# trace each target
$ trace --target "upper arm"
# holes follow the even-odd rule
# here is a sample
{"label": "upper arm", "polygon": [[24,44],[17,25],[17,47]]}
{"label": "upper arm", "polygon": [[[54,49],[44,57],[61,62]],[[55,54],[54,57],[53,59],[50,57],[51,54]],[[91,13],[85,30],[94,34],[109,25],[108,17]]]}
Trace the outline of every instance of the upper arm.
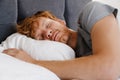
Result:
{"label": "upper arm", "polygon": [[96,23],[93,27],[91,33],[92,44],[93,54],[94,55],[99,56],[96,58],[99,58],[101,62],[100,61],[101,65],[104,65],[104,70],[103,68],[104,74],[106,70],[108,70],[108,73],[112,75],[108,75],[110,76],[108,77],[112,76],[113,78],[117,77],[116,78],[120,75],[120,67],[119,69],[120,65],[120,36],[119,27],[117,21],[113,15],[112,14],[108,16],[107,16],[101,20]]}
{"label": "upper arm", "polygon": [[120,55],[120,34],[118,25],[117,21],[113,15],[112,14],[110,15],[105,17],[101,20],[96,23],[93,27],[92,31],[91,32],[92,46],[93,50],[93,54],[96,54],[100,52],[106,52],[104,53],[109,55],[112,54],[112,53],[116,55]]}

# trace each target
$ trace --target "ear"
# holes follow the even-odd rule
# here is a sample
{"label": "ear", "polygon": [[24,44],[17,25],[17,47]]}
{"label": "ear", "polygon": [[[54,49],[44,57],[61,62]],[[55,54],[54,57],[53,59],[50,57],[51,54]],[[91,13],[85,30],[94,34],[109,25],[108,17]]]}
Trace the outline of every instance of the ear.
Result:
{"label": "ear", "polygon": [[63,20],[57,18],[56,21],[60,22],[61,24],[66,25],[66,22]]}

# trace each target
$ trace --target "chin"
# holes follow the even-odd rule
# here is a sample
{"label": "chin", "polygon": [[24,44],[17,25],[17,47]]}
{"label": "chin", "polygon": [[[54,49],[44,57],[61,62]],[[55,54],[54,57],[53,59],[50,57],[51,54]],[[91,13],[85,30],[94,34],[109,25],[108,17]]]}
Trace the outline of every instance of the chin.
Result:
{"label": "chin", "polygon": [[67,42],[65,41],[61,43],[67,44]]}

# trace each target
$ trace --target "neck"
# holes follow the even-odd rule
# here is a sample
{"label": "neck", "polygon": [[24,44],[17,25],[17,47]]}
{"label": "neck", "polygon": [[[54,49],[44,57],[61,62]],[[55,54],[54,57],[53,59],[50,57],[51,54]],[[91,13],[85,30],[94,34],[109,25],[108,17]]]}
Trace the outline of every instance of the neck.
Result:
{"label": "neck", "polygon": [[75,49],[77,41],[77,32],[70,29],[70,36],[69,34],[70,37],[69,38],[68,45],[74,49]]}

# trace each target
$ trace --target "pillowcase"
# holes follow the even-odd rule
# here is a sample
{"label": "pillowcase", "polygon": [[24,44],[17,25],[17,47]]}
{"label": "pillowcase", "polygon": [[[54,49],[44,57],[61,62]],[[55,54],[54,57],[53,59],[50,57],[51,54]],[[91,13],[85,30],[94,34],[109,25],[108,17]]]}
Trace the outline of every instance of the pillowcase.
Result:
{"label": "pillowcase", "polygon": [[67,45],[63,43],[53,41],[43,40],[36,40],[28,37],[24,35],[17,33],[15,33],[13,34],[6,39],[6,40],[2,42],[1,47],[1,52],[5,49],[11,48],[15,48],[20,49],[25,51],[32,57],[37,60],[66,60],[75,58],[75,53],[73,49]]}

